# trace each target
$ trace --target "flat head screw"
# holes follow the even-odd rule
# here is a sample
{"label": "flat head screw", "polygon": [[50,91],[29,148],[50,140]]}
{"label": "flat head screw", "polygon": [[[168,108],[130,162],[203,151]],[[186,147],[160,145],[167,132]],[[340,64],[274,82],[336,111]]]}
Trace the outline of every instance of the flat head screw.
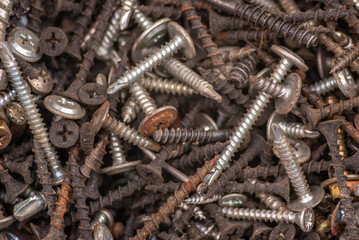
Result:
{"label": "flat head screw", "polygon": [[[239,124],[235,129],[227,147],[223,150],[218,159],[217,163],[212,170],[211,174],[205,178],[204,184],[200,185],[201,191],[205,191],[206,187],[212,185],[214,181],[218,178],[223,170],[227,168],[232,156],[236,153],[243,142],[246,136],[251,129],[253,125],[257,120],[263,110],[266,106],[270,100],[271,96],[264,92],[260,92],[249,108],[248,111],[241,120]],[[271,49],[278,55],[282,57],[282,58],[276,67],[273,71],[270,77],[270,81],[274,83],[280,83],[284,78],[287,73],[293,65],[306,72],[309,68],[305,65],[304,60],[294,53],[287,48],[275,45],[272,45]],[[258,77],[265,76],[269,74],[269,69],[265,69],[256,75]]]}
{"label": "flat head screw", "polygon": [[111,84],[108,89],[108,94],[113,94],[120,90],[124,88],[135,81],[144,76],[145,73],[153,69],[161,64],[164,60],[168,59],[174,55],[177,51],[181,50],[184,56],[189,59],[193,58],[195,55],[195,48],[192,40],[188,33],[184,30],[181,26],[174,22],[170,22],[168,25],[168,30],[171,40],[159,49],[155,51],[149,56],[139,63],[133,68],[127,71],[116,81]]}
{"label": "flat head screw", "polygon": [[273,146],[273,150],[276,156],[280,159],[286,170],[288,176],[295,191],[297,196],[291,197],[292,200],[288,203],[288,208],[294,211],[300,211],[306,208],[310,207],[314,207],[319,204],[324,197],[324,189],[318,186],[309,186],[303,172],[295,155],[293,147],[292,148],[289,141],[286,137],[283,132],[277,124],[272,124],[272,133],[274,141]]}

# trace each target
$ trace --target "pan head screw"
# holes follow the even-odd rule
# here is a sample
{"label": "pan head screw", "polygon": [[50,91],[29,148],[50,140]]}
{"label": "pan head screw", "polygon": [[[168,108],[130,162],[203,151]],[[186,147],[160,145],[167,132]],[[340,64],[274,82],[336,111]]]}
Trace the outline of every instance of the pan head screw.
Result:
{"label": "pan head screw", "polygon": [[36,94],[42,95],[46,95],[50,93],[52,91],[54,84],[53,85],[53,80],[48,71],[42,67],[43,66],[37,64],[33,64],[32,67],[33,67],[34,75],[35,77],[27,77],[26,80],[32,91]]}
{"label": "pan head screw", "polygon": [[42,31],[42,32],[40,36],[40,46],[44,54],[51,57],[55,57],[60,55],[65,52],[66,48],[68,44],[68,39],[65,32],[61,29],[56,27],[49,27]]}
{"label": "pan head screw", "polygon": [[84,108],[81,105],[74,101],[68,98],[62,96],[54,95],[48,95],[44,100],[44,105],[49,111],[57,116],[60,116],[67,119],[77,120],[82,118],[85,116],[86,112]]}
{"label": "pan head screw", "polygon": [[8,117],[10,120],[11,121],[18,125],[22,125],[25,124],[27,119],[26,118],[24,111],[22,107],[19,103],[15,102],[13,102],[9,104],[6,109],[6,113]]}
{"label": "pan head screw", "polygon": [[12,30],[9,36],[8,41],[10,47],[14,53],[16,55],[29,62],[36,62],[41,59],[42,55],[42,53],[39,47],[39,41],[40,41],[36,34],[30,30],[26,28],[20,27],[16,27],[16,28]]}

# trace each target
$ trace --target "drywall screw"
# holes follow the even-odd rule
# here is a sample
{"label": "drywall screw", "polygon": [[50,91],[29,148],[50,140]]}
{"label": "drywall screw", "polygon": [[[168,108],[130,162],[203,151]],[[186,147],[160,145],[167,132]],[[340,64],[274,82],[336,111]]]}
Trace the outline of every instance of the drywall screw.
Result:
{"label": "drywall screw", "polygon": [[109,144],[110,152],[112,156],[112,166],[100,169],[101,174],[113,175],[124,172],[132,170],[139,164],[143,162],[140,160],[128,162],[124,154],[120,140],[114,133],[111,133],[109,139]]}
{"label": "drywall screw", "polygon": [[273,151],[281,161],[285,168],[292,185],[297,196],[293,198],[293,196],[288,204],[288,208],[294,211],[299,211],[305,208],[310,207],[314,207],[320,203],[324,196],[324,189],[318,186],[309,186],[302,170],[297,160],[289,141],[285,136],[281,129],[277,124],[272,124],[272,132],[274,141],[273,144]]}
{"label": "drywall screw", "polygon": [[187,85],[174,80],[163,79],[154,77],[153,78],[145,77],[140,79],[140,83],[149,91],[153,91],[155,92],[169,94],[183,96],[190,96],[197,93],[194,89]]}
{"label": "drywall screw", "polygon": [[0,42],[6,41],[5,40],[6,32],[6,28],[10,26],[9,19],[10,17],[13,13],[13,6],[15,2],[14,0],[3,0],[0,7]]}
{"label": "drywall screw", "polygon": [[333,75],[314,84],[310,85],[310,90],[317,93],[319,95],[323,95],[333,90],[337,87],[338,87],[343,94],[347,97],[349,98],[351,97],[355,97],[358,93],[358,88],[356,82],[354,78],[348,69],[346,69],[333,73]]}
{"label": "drywall screw", "polygon": [[[261,92],[255,99],[245,115],[241,120],[238,126],[233,132],[232,136],[229,141],[230,142],[226,149],[220,154],[217,165],[213,169],[211,174],[206,177],[205,184],[208,186],[212,185],[214,180],[218,179],[221,173],[226,167],[231,160],[231,158],[235,153],[238,149],[255,122],[259,118],[261,113],[267,104],[270,100],[271,96],[266,93]],[[282,58],[274,70],[269,79],[274,83],[281,82],[284,77],[294,64],[295,65],[304,71],[308,70],[308,68],[300,57],[288,49],[284,47],[280,47],[275,45],[272,45],[271,49]],[[257,75],[266,74],[263,72]],[[268,72],[268,69],[263,71]]]}
{"label": "drywall screw", "polygon": [[283,120],[285,119],[274,111],[268,119],[267,122],[266,132],[267,140],[272,141],[273,137],[271,128],[273,124],[278,124],[285,135],[291,138],[297,138],[295,139],[304,138],[311,138],[313,139],[319,137],[320,133],[318,131],[314,130],[309,130],[306,126],[299,123],[294,122],[290,123]]}
{"label": "drywall screw", "polygon": [[[275,1],[271,0],[266,1],[254,0],[250,0],[247,2],[253,4],[263,7],[261,8],[267,9],[273,11],[280,11],[280,7],[279,6]],[[282,5],[282,2],[279,3]]]}
{"label": "drywall screw", "polygon": [[148,93],[137,80],[131,84],[130,92],[134,98],[137,103],[145,114],[146,116],[142,120],[138,128],[141,135],[146,137],[151,135],[155,130],[169,127],[176,119],[178,115],[177,109],[172,106],[164,106],[159,108],[155,105],[154,100],[150,97]]}
{"label": "drywall screw", "polygon": [[183,203],[188,204],[193,204],[197,205],[202,204],[206,204],[210,203],[215,202],[220,198],[221,198],[221,195],[215,195],[211,198],[205,199],[206,198],[202,195],[198,195],[196,194],[184,200],[183,199]]}
{"label": "drywall screw", "polygon": [[250,84],[255,88],[259,90],[275,97],[275,105],[276,111],[280,114],[286,114],[290,112],[294,107],[298,100],[299,99],[302,85],[301,77],[296,73],[290,73],[285,79],[282,85],[281,84],[272,82],[262,77],[250,77]]}
{"label": "drywall screw", "polygon": [[13,215],[15,219],[21,222],[26,220],[43,210],[45,210],[47,207],[46,201],[44,195],[40,192],[37,191],[33,189],[30,190],[31,192],[27,194],[30,195],[28,198],[21,202],[16,204],[14,207],[13,211]]}
{"label": "drywall screw", "polygon": [[330,71],[330,74],[332,74],[335,72],[337,72],[344,69],[345,68],[352,62],[358,58],[359,54],[359,46],[357,43],[347,49],[341,56],[335,58]]}
{"label": "drywall screw", "polygon": [[140,111],[140,109],[135,100],[133,97],[134,96],[130,96],[122,107],[121,110],[121,117],[124,123],[128,123],[132,122]]}
{"label": "drywall screw", "polygon": [[21,27],[17,27],[11,31],[7,41],[11,49],[15,55],[29,62],[36,62],[41,59],[42,56],[42,52],[39,46],[40,41],[37,35],[29,29]]}
{"label": "drywall screw", "polygon": [[31,8],[29,14],[28,13],[29,22],[27,27],[38,35],[39,35],[41,28],[42,21],[41,18],[44,14],[44,12],[41,0],[34,0],[36,1],[31,1]]}
{"label": "drywall screw", "polygon": [[43,149],[48,160],[48,164],[52,175],[52,179],[54,183],[60,183],[63,179],[63,174],[62,170],[61,165],[54,149],[50,143],[48,137],[42,118],[33,100],[29,89],[26,83],[23,79],[17,63],[14,56],[6,42],[0,42],[0,55],[3,64],[9,76],[9,78],[14,90],[17,92],[17,97],[25,112],[29,126],[34,137],[39,143],[42,149]]}
{"label": "drywall screw", "polygon": [[23,125],[25,124],[27,119],[26,118],[24,111],[24,110],[20,104],[16,102],[13,102],[9,104],[6,109],[6,114],[9,120],[17,125]]}
{"label": "drywall screw", "polygon": [[245,195],[238,193],[231,193],[233,194],[228,194],[219,198],[218,203],[219,206],[222,207],[236,207],[240,206],[246,202],[247,202],[247,198]]}
{"label": "drywall screw", "polygon": [[151,215],[151,219],[144,223],[144,227],[141,229],[139,229],[134,237],[130,238],[132,240],[144,240],[148,236],[156,229],[158,228],[160,223],[164,221],[164,220],[169,214],[173,212],[175,208],[182,202],[184,198],[188,197],[189,193],[194,190],[196,187],[210,171],[210,170],[214,165],[216,163],[217,157],[216,157],[211,160],[206,162],[204,166],[198,169],[196,174],[190,177],[189,181],[183,184],[180,190],[176,191],[173,196],[168,199],[165,205],[161,206],[159,209],[159,211]]}
{"label": "drywall screw", "polygon": [[147,72],[159,65],[165,60],[166,60],[173,56],[177,51],[182,50],[183,55],[189,59],[193,58],[195,54],[195,49],[192,40],[188,34],[181,26],[174,22],[170,22],[167,26],[169,34],[172,40],[164,45],[159,49],[155,51],[149,56],[140,62],[133,68],[125,72],[122,77],[121,77],[110,85],[108,89],[108,94],[113,94],[122,89],[131,83],[137,80],[141,77]]}
{"label": "drywall screw", "polygon": [[310,232],[314,225],[314,212],[312,208],[308,208],[296,213],[287,210],[285,211],[278,211],[257,209],[239,208],[231,208],[225,207],[220,210],[225,216],[229,218],[238,220],[243,219],[243,220],[262,221],[293,223],[297,224],[301,229],[302,231],[306,232]]}
{"label": "drywall screw", "polygon": [[0,165],[0,181],[4,186],[6,190],[4,201],[7,203],[8,203],[11,201],[26,190],[28,186],[28,185],[18,181],[13,178],[8,172],[8,170],[4,169],[2,165]]}
{"label": "drywall screw", "polygon": [[161,147],[156,143],[145,137],[144,137],[137,133],[137,131],[127,126],[121,122],[110,117],[108,113],[109,113],[110,106],[109,102],[105,102],[100,108],[96,110],[91,120],[91,124],[95,130],[94,131],[95,133],[99,131],[100,128],[103,128],[110,132],[113,132],[114,134],[135,145],[142,146],[156,152],[160,151]]}
{"label": "drywall screw", "polygon": [[287,209],[286,203],[281,200],[281,198],[271,194],[267,193],[255,193],[256,197],[259,198],[261,202],[265,204],[266,208],[277,211],[282,211]]}

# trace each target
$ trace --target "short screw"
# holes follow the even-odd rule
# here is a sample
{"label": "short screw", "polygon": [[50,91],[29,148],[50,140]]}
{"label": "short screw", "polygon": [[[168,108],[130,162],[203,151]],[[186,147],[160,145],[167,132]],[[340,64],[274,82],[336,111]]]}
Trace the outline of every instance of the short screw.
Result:
{"label": "short screw", "polygon": [[129,97],[121,109],[121,117],[124,123],[128,123],[132,122],[140,111],[140,109],[133,97]]}
{"label": "short screw", "polygon": [[286,114],[290,112],[293,108],[299,99],[302,85],[301,79],[299,75],[295,73],[290,73],[286,78],[283,85],[269,81],[262,77],[251,77],[250,82],[252,86],[260,91],[264,92],[275,97],[275,105],[276,111],[280,114]]}
{"label": "short screw", "polygon": [[353,76],[352,75],[348,69],[345,69],[338,72],[333,73],[333,75],[314,84],[310,85],[310,90],[317,93],[319,95],[323,95],[333,90],[338,87],[343,94],[347,97],[355,97],[358,93],[358,88]]}
{"label": "short screw", "polygon": [[182,50],[184,55],[189,59],[193,58],[195,54],[195,50],[192,39],[188,34],[181,26],[174,22],[170,22],[167,26],[169,34],[172,40],[164,45],[159,49],[155,51],[149,56],[140,62],[133,68],[125,72],[122,77],[121,77],[110,85],[108,89],[108,94],[113,94],[127,86],[137,80],[141,77],[147,72],[161,64],[164,60],[168,59],[174,55],[177,51]]}
{"label": "short screw", "polygon": [[231,208],[225,207],[220,210],[225,216],[229,218],[238,220],[242,219],[244,220],[263,221],[293,223],[297,224],[301,229],[302,231],[307,232],[311,231],[314,225],[314,212],[312,208],[308,208],[296,213],[287,210],[285,211],[278,211],[257,209],[241,208]]}
{"label": "short screw", "polygon": [[26,83],[23,79],[16,60],[9,47],[6,42],[0,42],[0,57],[5,68],[9,76],[10,81],[12,85],[18,96],[20,103],[24,109],[31,130],[34,137],[39,143],[42,149],[43,149],[48,160],[49,167],[52,174],[52,179],[54,183],[60,183],[63,179],[63,172],[62,168],[55,151],[50,142],[41,116],[33,100],[29,89]]}
{"label": "short screw", "polygon": [[109,102],[105,102],[94,114],[91,120],[91,125],[95,128],[95,132],[98,132],[102,128],[106,129],[107,131],[112,132],[116,135],[125,140],[136,145],[145,147],[157,152],[162,148],[160,146],[149,139],[138,134],[137,131],[127,126],[121,122],[114,119],[109,116],[109,112],[110,106]]}
{"label": "short screw", "polygon": [[[216,166],[212,169],[212,173],[206,177],[205,184],[209,186],[213,184],[214,180],[218,179],[222,171],[227,168],[228,163],[230,162],[232,157],[238,149],[255,122],[259,117],[261,113],[267,104],[270,100],[271,96],[266,93],[261,92],[256,98],[253,102],[248,111],[245,115],[240,122],[238,126],[234,131],[229,141],[229,145],[223,150],[218,159]],[[285,47],[281,47],[274,45],[270,48],[276,53],[282,57],[282,58],[276,67],[271,75],[270,80],[275,83],[280,82],[284,79],[284,77],[294,64],[295,65],[304,71],[308,70],[308,68],[300,57]]]}
{"label": "short screw", "polygon": [[290,180],[295,192],[298,197],[290,198],[292,199],[288,204],[288,208],[294,211],[299,211],[309,207],[314,207],[320,203],[324,196],[324,189],[318,186],[309,186],[302,170],[294,153],[294,149],[291,146],[289,140],[285,136],[280,128],[277,124],[272,124],[272,132],[274,140],[273,147],[274,152],[281,161],[285,168],[288,176]]}
{"label": "short screw", "polygon": [[41,192],[35,191],[33,188],[29,195],[31,196],[21,202],[16,204],[14,207],[13,214],[16,219],[21,222],[26,220],[31,217],[43,210],[47,208],[47,206],[46,201],[44,196]]}

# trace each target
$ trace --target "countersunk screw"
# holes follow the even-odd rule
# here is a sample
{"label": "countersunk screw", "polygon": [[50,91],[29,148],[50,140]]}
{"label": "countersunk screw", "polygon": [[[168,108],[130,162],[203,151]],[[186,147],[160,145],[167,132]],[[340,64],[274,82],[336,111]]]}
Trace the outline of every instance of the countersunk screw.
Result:
{"label": "countersunk screw", "polygon": [[6,42],[0,42],[0,57],[7,73],[8,73],[10,81],[12,85],[18,96],[20,103],[24,109],[31,131],[34,137],[39,143],[41,147],[44,151],[47,158],[49,167],[52,174],[52,179],[54,183],[60,183],[63,179],[63,173],[62,168],[55,151],[52,145],[50,144],[46,130],[46,129],[41,116],[35,104],[29,89],[26,83],[23,79],[19,68],[17,62],[8,45]]}
{"label": "countersunk screw", "polygon": [[312,208],[308,208],[296,213],[287,210],[285,211],[277,211],[257,209],[241,208],[231,208],[225,207],[220,210],[226,217],[239,220],[241,219],[245,220],[262,221],[278,222],[293,223],[297,224],[301,229],[302,231],[306,232],[310,232],[314,225],[314,212]]}
{"label": "countersunk screw", "polygon": [[287,174],[296,193],[297,197],[292,197],[290,202],[288,204],[288,208],[294,211],[300,211],[306,208],[310,207],[314,207],[320,203],[323,198],[325,193],[323,188],[316,186],[309,186],[302,170],[291,146],[289,140],[285,136],[281,129],[277,124],[272,124],[272,132],[274,140],[273,146],[273,150],[276,155],[280,159],[286,170]]}
{"label": "countersunk screw", "polygon": [[275,105],[276,111],[280,114],[286,114],[290,112],[293,108],[297,102],[300,96],[302,84],[301,77],[296,73],[290,73],[286,78],[282,86],[281,84],[272,82],[262,77],[251,77],[250,82],[252,86],[260,91],[264,92],[275,97]]}
{"label": "countersunk screw", "polygon": [[10,26],[9,19],[12,14],[13,16],[13,11],[12,9],[15,1],[13,0],[2,0],[0,4],[0,42],[6,41],[5,40],[6,32],[6,28]]}
{"label": "countersunk screw", "polygon": [[149,56],[140,62],[133,68],[125,72],[122,77],[121,77],[110,85],[108,89],[108,94],[113,94],[127,86],[137,80],[141,77],[147,72],[160,65],[163,61],[168,59],[174,55],[177,51],[181,50],[185,57],[189,59],[193,58],[195,54],[195,48],[193,42],[191,38],[188,34],[181,26],[174,22],[170,22],[167,26],[169,34],[171,40],[159,49],[155,51]]}
{"label": "countersunk screw", "polygon": [[354,78],[348,69],[347,69],[342,70],[337,72],[334,72],[333,75],[314,84],[310,85],[310,90],[317,93],[319,95],[323,95],[333,90],[338,87],[343,94],[347,97],[349,98],[351,97],[355,97],[358,93],[358,89],[357,84],[354,79]]}
{"label": "countersunk screw", "polygon": [[[228,163],[230,162],[232,157],[238,149],[244,140],[247,134],[251,129],[253,125],[259,117],[261,113],[267,104],[270,100],[271,96],[264,92],[260,92],[255,99],[247,112],[240,122],[237,128],[233,132],[232,136],[229,141],[229,145],[223,150],[218,159],[216,166],[212,169],[212,173],[206,177],[204,185],[200,186],[203,189],[199,191],[204,190],[206,185],[209,186],[213,184],[214,180],[218,179],[222,171],[227,168]],[[284,77],[294,64],[295,65],[304,71],[308,70],[308,68],[305,64],[303,59],[288,49],[287,48],[274,45],[272,45],[271,49],[282,58],[274,70],[270,77],[270,81],[277,83],[281,82],[284,78]],[[269,73],[269,69],[265,69],[264,71],[256,75],[258,76],[265,75]]]}
{"label": "countersunk screw", "polygon": [[91,125],[95,128],[95,132],[98,132],[102,128],[106,129],[107,131],[112,132],[116,135],[133,144],[145,147],[157,152],[161,150],[161,146],[155,143],[149,139],[138,134],[137,131],[127,126],[121,122],[114,119],[109,116],[110,102],[105,102],[94,114],[91,120]]}

